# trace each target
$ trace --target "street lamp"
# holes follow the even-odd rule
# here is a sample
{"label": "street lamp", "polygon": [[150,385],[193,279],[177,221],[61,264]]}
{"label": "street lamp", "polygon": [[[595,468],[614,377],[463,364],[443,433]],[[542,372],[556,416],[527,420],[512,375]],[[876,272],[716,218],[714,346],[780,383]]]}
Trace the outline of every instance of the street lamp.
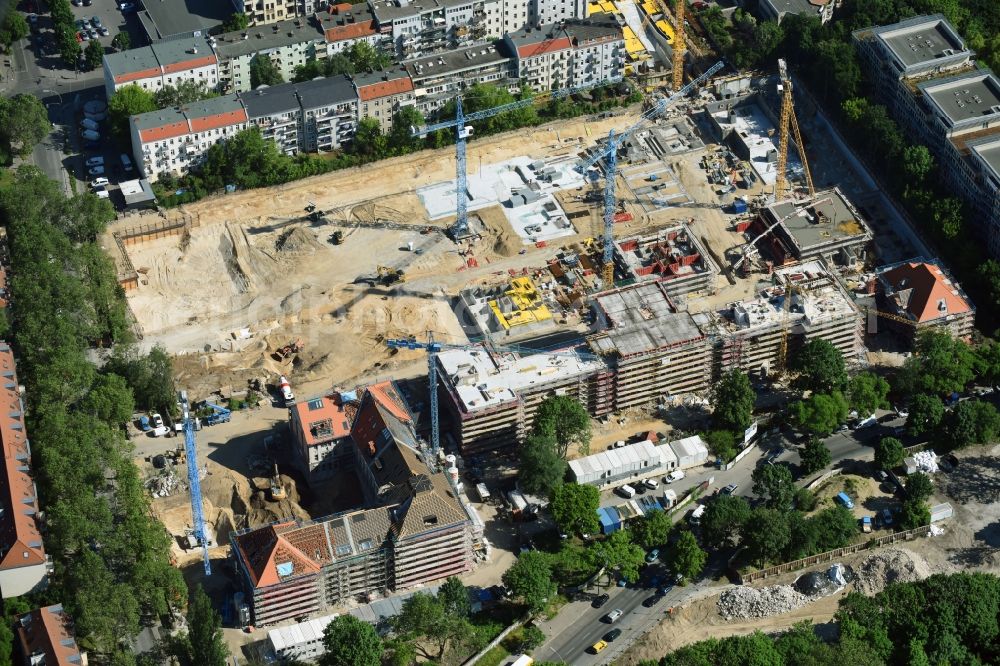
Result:
{"label": "street lamp", "polygon": [[59,105],[61,106],[63,104],[61,95],[62,94],[57,91],[49,89],[44,89],[40,92],[45,93],[50,93],[55,94],[58,96],[59,100]]}

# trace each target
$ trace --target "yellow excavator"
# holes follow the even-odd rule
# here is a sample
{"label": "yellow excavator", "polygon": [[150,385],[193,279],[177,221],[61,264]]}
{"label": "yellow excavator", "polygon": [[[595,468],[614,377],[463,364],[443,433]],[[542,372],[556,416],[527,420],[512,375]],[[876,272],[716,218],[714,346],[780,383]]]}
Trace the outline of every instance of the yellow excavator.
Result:
{"label": "yellow excavator", "polygon": [[379,278],[379,282],[384,286],[391,286],[405,282],[405,275],[403,270],[379,265],[376,270]]}

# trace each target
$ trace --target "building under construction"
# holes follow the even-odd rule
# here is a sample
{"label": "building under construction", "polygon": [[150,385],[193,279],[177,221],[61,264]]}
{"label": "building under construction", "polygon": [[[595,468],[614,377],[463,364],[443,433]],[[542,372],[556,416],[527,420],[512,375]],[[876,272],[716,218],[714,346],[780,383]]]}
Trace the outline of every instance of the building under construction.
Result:
{"label": "building under construction", "polygon": [[596,295],[591,300],[598,332],[587,338],[591,349],[605,360],[612,372],[613,411],[639,406],[654,404],[665,396],[705,391],[711,380],[711,344],[690,313],[676,310],[668,294],[665,281],[638,284]]}
{"label": "building under construction", "polygon": [[694,292],[714,293],[715,281],[719,269],[685,223],[659,231],[654,235],[624,238],[614,243],[614,259],[617,273],[624,279],[637,282],[654,280],[661,281],[669,297],[675,299],[682,295]]}
{"label": "building under construction", "polygon": [[543,294],[529,276],[512,278],[508,284],[495,287],[478,287],[461,290],[460,300],[464,313],[480,335],[516,338],[528,336],[535,336],[555,328],[555,320]]}
{"label": "building under construction", "polygon": [[705,331],[711,331],[715,346],[714,363],[716,373],[722,373],[735,369],[764,376],[780,373],[786,366],[789,358],[807,341],[814,339],[826,339],[849,360],[856,357],[862,350],[863,317],[848,293],[818,260],[776,270],[772,276],[772,284],[754,299],[732,303],[721,313],[709,312],[693,315]]}
{"label": "building under construction", "polygon": [[762,208],[750,229],[751,238],[766,234],[754,244],[767,265],[776,266],[819,259],[843,266],[850,266],[864,261],[867,246],[872,238],[872,232],[856,209],[837,187],[818,193],[806,200],[785,199]]}
{"label": "building under construction", "polygon": [[518,444],[532,428],[534,412],[538,404],[549,395],[570,395],[579,400],[592,415],[599,416],[612,411],[613,403],[610,393],[611,373],[602,359],[571,351],[555,354],[536,354],[523,356],[515,353],[460,349],[443,351],[435,356],[441,379],[442,403],[447,406],[454,423],[454,433],[464,456]]}

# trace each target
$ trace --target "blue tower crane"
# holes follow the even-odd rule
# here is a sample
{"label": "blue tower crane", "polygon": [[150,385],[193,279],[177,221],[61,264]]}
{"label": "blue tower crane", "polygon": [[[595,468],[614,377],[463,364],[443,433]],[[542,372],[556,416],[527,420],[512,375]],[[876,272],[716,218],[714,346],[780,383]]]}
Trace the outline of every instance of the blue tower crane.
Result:
{"label": "blue tower crane", "polygon": [[440,434],[437,387],[438,383],[436,357],[438,353],[445,350],[486,348],[495,352],[508,352],[523,355],[535,354],[558,355],[571,355],[588,360],[597,359],[597,355],[570,350],[561,350],[553,351],[533,349],[520,346],[499,346],[483,343],[449,344],[435,341],[432,332],[428,332],[426,342],[417,341],[414,337],[403,339],[386,339],[385,344],[391,348],[417,350],[426,350],[428,354],[428,373],[430,397],[431,427],[431,440],[432,450],[435,456],[440,449]]}
{"label": "blue tower crane", "polygon": [[209,541],[205,525],[199,474],[197,460],[194,420],[190,413],[190,408],[186,391],[180,391],[180,401],[183,414],[183,425],[188,473],[188,478],[191,495],[192,516],[195,536],[202,546],[205,575],[211,576],[211,566],[208,548]]}
{"label": "blue tower crane", "polygon": [[724,63],[720,60],[698,77],[666,98],[660,100],[644,113],[640,117],[632,126],[617,134],[612,129],[604,147],[589,158],[580,162],[575,168],[577,172],[584,175],[600,161],[604,159],[605,184],[603,201],[604,209],[604,235],[602,277],[605,287],[609,288],[613,286],[614,269],[613,262],[613,232],[616,201],[616,175],[618,150],[631,135],[651,120],[659,116],[675,102],[724,67]]}
{"label": "blue tower crane", "polygon": [[[467,213],[468,203],[466,140],[473,135],[473,128],[466,123],[488,118],[506,112],[530,106],[538,102],[542,97],[530,97],[476,112],[466,115],[463,110],[462,99],[460,94],[455,98],[456,104],[456,119],[430,124],[419,128],[411,127],[413,137],[422,137],[439,130],[455,128],[456,136],[456,221],[450,230],[454,239],[467,234],[469,230]],[[580,92],[593,87],[593,85],[567,88],[543,96],[547,98],[557,98]]]}

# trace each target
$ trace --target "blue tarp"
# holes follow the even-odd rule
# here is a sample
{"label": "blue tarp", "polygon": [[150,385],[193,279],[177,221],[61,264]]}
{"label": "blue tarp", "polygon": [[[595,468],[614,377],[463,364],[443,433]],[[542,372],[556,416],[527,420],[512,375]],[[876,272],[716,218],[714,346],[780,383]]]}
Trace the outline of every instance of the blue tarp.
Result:
{"label": "blue tarp", "polygon": [[617,512],[613,507],[600,507],[597,512],[601,526],[602,534],[607,535],[621,529],[621,522]]}

